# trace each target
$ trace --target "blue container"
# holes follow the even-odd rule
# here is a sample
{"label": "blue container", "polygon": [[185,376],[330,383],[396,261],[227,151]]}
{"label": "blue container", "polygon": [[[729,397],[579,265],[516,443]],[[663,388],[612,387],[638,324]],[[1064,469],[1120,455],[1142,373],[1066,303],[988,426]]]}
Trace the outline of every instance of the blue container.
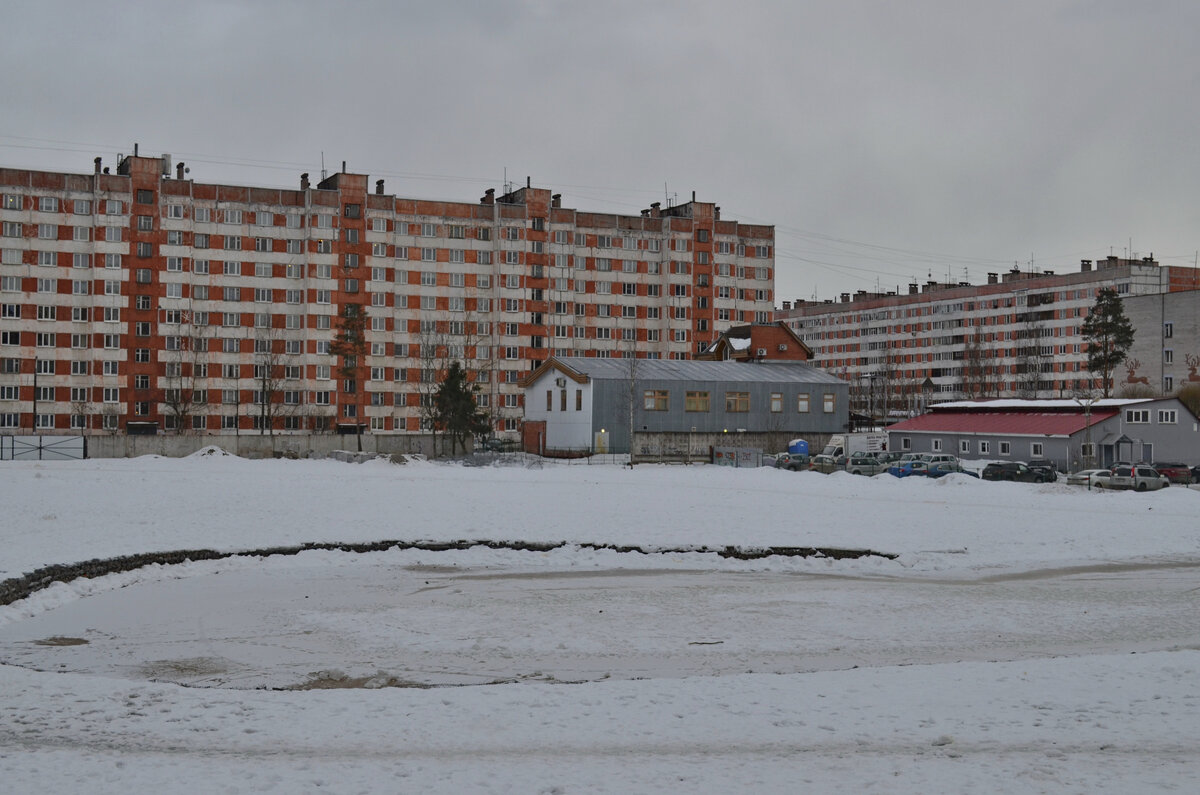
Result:
{"label": "blue container", "polygon": [[794,454],[808,455],[809,451],[809,446],[807,441],[802,439],[795,439],[790,441],[788,447],[788,452]]}

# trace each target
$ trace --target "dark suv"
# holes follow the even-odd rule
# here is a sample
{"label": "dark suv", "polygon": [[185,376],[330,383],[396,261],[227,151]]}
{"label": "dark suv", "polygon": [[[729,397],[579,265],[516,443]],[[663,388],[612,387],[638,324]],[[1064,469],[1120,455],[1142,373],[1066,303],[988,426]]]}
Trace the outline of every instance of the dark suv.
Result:
{"label": "dark suv", "polygon": [[1056,464],[1052,460],[1041,458],[1043,459],[1033,459],[1028,462],[1028,468],[1042,471],[1045,482],[1056,482],[1058,479],[1058,473]]}
{"label": "dark suv", "polygon": [[1051,482],[1057,479],[1053,472],[1042,469],[1034,469],[1021,462],[993,462],[985,466],[981,473],[982,480],[1001,481],[1012,481],[1038,483]]}

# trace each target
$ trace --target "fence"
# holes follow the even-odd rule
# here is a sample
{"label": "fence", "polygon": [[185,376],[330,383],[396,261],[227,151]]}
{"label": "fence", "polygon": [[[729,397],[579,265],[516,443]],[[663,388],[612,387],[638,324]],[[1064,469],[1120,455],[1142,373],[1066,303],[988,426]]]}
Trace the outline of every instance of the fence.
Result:
{"label": "fence", "polygon": [[87,450],[85,439],[81,436],[12,436],[0,436],[0,460],[77,460],[85,458]]}

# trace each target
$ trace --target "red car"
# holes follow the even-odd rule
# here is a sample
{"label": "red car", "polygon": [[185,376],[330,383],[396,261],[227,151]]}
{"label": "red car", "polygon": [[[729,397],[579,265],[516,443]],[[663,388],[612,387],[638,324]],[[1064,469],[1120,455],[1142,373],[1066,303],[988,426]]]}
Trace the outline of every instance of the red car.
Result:
{"label": "red car", "polygon": [[1174,484],[1191,484],[1193,480],[1192,470],[1186,465],[1181,463],[1155,463],[1152,466],[1159,474],[1167,478]]}

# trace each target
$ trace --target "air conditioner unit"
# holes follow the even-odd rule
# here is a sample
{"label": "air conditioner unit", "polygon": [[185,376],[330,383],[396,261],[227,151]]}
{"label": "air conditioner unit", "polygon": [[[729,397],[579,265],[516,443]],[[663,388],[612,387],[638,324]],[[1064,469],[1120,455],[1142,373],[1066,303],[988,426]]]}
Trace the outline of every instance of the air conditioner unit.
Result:
{"label": "air conditioner unit", "polygon": [[777,350],[782,352],[787,350],[787,344],[782,344],[782,343],[777,346]]}
{"label": "air conditioner unit", "polygon": [[765,357],[768,351],[764,348],[758,348],[755,354],[759,357]]}
{"label": "air conditioner unit", "polygon": [[557,387],[566,387],[566,381],[565,377],[559,377],[554,380]]}

